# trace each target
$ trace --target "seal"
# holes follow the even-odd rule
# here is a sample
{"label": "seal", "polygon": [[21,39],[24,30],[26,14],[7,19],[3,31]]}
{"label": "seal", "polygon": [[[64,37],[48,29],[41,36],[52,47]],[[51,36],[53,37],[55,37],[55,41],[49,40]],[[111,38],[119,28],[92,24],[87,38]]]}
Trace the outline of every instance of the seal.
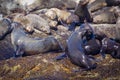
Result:
{"label": "seal", "polygon": [[[76,65],[81,67],[85,70],[90,70],[96,68],[97,64],[96,66],[95,60],[94,62],[93,59],[92,59],[87,55],[85,55],[83,45],[84,45],[82,40],[82,36],[84,36],[86,32],[84,32],[79,30],[74,32],[73,32],[69,38],[68,37],[67,46],[67,52],[66,53],[71,62]],[[85,31],[87,31],[86,29]]]}
{"label": "seal", "polygon": [[[86,56],[87,55],[95,55],[99,54],[101,46],[100,41],[96,39],[92,38],[94,39],[92,39],[88,41],[87,42],[84,46]],[[102,54],[102,56],[103,56],[103,55]]]}
{"label": "seal", "polygon": [[104,55],[104,59],[105,58],[105,54],[107,53],[111,53],[110,54],[113,58],[117,58],[120,59],[120,44],[115,41],[115,40],[105,37],[102,41],[102,46],[100,52],[100,53]]}
{"label": "seal", "polygon": [[[91,45],[89,41],[90,39],[94,38],[93,32],[94,33],[92,27],[86,22],[86,20],[84,22],[86,23],[82,24],[80,27],[80,30],[83,31],[82,33],[85,33],[84,36],[82,36],[83,43],[86,44],[86,45],[83,46],[83,48],[85,48],[86,49],[86,53],[88,51],[88,47],[87,46],[89,46],[89,48],[91,48],[90,46],[92,45],[92,44]],[[64,57],[67,57],[66,54],[64,53],[59,56],[56,57],[56,60],[60,60],[63,59]],[[87,42],[89,43],[87,44]],[[89,45],[90,44],[90,45]],[[85,46],[86,46],[86,47]],[[95,47],[94,47],[95,48]],[[88,52],[89,53],[89,52]]]}
{"label": "seal", "polygon": [[89,12],[87,6],[89,2],[89,0],[80,0],[75,9],[74,14],[78,15],[80,19],[81,20],[79,21],[83,23],[85,19],[89,22],[92,22],[92,17]]}
{"label": "seal", "polygon": [[57,50],[57,51],[61,49],[61,48],[58,41],[53,37],[41,38],[43,39],[39,38],[41,39],[36,38],[38,39],[34,38],[32,38],[28,37],[23,29],[22,25],[20,23],[14,22],[11,24],[11,28],[13,29],[11,35],[11,40],[12,44],[14,47],[14,49],[16,53],[15,52],[15,57],[22,56],[23,54],[26,55],[30,55],[44,53],[51,51]]}
{"label": "seal", "polygon": [[0,20],[0,40],[3,40],[7,34],[9,34],[11,32],[10,27],[12,21],[8,18],[2,18],[4,19]]}

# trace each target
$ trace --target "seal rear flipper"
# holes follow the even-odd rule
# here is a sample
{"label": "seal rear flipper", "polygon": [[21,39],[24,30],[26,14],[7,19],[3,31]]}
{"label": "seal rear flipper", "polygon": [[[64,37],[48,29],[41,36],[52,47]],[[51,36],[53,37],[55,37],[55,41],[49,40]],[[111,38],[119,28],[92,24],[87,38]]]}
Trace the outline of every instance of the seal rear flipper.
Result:
{"label": "seal rear flipper", "polygon": [[88,56],[90,60],[90,61],[99,62],[102,60],[100,59],[98,59],[90,55]]}
{"label": "seal rear flipper", "polygon": [[15,58],[16,57],[22,57],[22,56],[24,53],[23,44],[19,44],[16,48]]}
{"label": "seal rear flipper", "polygon": [[64,53],[61,54],[54,59],[56,60],[61,60],[67,57],[68,56]]}
{"label": "seal rear flipper", "polygon": [[116,59],[120,59],[120,54],[114,51],[114,52],[111,53],[111,56]]}

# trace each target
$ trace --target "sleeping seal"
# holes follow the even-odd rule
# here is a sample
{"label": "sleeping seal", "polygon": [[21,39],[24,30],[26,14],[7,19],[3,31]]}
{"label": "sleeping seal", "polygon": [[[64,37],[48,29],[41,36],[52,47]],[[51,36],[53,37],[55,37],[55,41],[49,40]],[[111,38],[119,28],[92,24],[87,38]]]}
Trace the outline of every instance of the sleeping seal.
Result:
{"label": "sleeping seal", "polygon": [[60,50],[61,48],[57,40],[53,37],[49,37],[41,39],[37,39],[28,37],[23,29],[22,25],[20,23],[14,22],[11,24],[11,28],[13,29],[11,35],[11,40],[14,47],[15,52],[16,50],[15,56],[22,56],[23,54],[28,55],[38,54],[47,52],[55,50]]}

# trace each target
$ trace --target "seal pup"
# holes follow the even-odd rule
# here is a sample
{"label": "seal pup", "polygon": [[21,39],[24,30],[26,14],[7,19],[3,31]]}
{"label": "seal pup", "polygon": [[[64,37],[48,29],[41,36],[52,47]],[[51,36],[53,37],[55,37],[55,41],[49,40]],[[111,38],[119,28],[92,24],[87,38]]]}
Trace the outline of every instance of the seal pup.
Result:
{"label": "seal pup", "polygon": [[30,55],[44,53],[55,50],[61,50],[61,48],[58,41],[53,37],[49,37],[41,39],[32,38],[28,37],[23,29],[22,25],[20,23],[14,22],[11,24],[11,28],[13,29],[11,34],[11,38],[12,44],[14,47],[15,53],[16,51],[15,55],[16,57],[21,56],[24,54],[26,55]]}

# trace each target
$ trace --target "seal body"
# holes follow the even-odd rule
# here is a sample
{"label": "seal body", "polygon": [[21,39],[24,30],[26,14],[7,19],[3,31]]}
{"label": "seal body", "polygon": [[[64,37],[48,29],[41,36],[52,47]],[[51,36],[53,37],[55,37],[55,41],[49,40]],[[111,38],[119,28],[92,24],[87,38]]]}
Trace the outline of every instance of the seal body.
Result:
{"label": "seal body", "polygon": [[92,39],[88,41],[84,46],[85,51],[86,53],[84,54],[89,55],[94,55],[99,54],[101,46],[100,41],[96,39]]}
{"label": "seal body", "polygon": [[76,31],[75,32],[74,31],[68,39],[67,43],[68,51],[66,53],[67,55],[70,59],[72,63],[85,69],[85,70],[89,70],[95,68],[96,66],[95,62],[94,64],[93,61],[86,55],[85,55],[83,47],[82,36],[82,32]]}
{"label": "seal body", "polygon": [[49,37],[41,39],[37,39],[28,37],[24,31],[21,24],[17,23],[12,23],[13,30],[11,34],[11,40],[14,47],[15,52],[16,50],[16,55],[18,56],[22,56],[24,54],[29,55],[43,53],[54,50],[59,50],[60,48],[58,41],[53,37]]}
{"label": "seal body", "polygon": [[103,54],[107,53],[112,54],[110,55],[114,58],[119,58],[120,60],[120,44],[115,41],[108,38],[104,38],[102,41],[102,47],[100,53]]}

